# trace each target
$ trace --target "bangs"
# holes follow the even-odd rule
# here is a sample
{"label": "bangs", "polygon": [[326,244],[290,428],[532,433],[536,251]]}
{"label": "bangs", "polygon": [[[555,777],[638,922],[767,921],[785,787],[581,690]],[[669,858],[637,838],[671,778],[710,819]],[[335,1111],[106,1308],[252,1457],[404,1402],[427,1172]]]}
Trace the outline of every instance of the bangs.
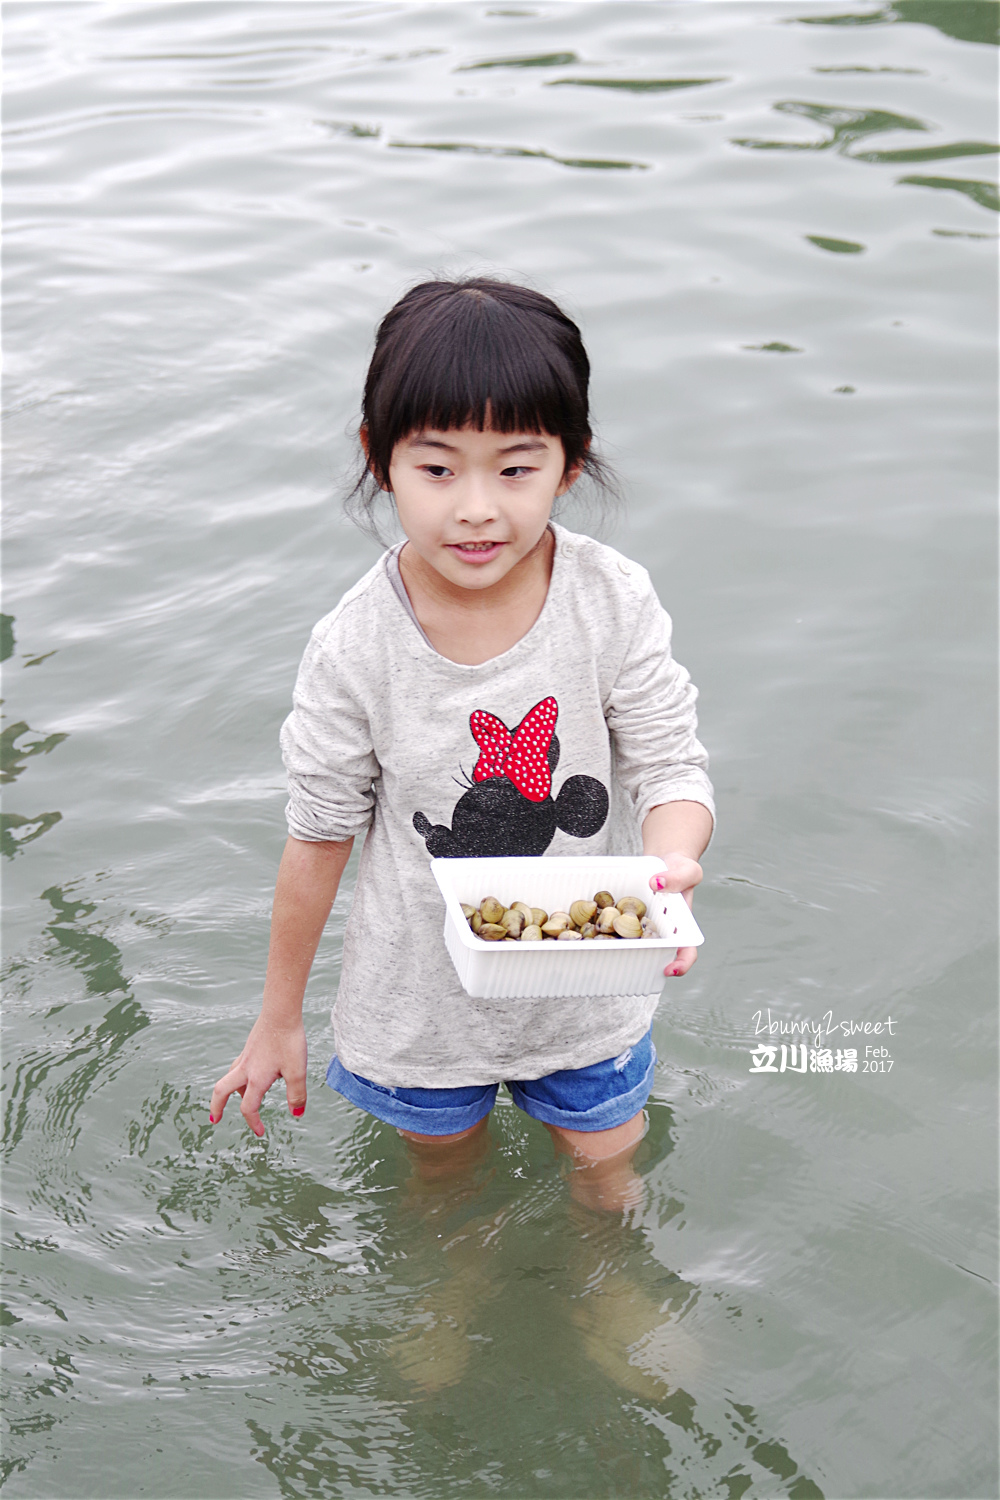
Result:
{"label": "bangs", "polygon": [[[397,443],[418,430],[469,428],[545,433],[562,439],[568,466],[584,454],[590,434],[587,399],[589,366],[575,327],[549,300],[526,288],[503,286],[502,291],[519,295],[502,301],[482,286],[432,282],[413,290],[426,295],[418,317],[398,317],[408,299],[393,309],[382,326],[365,393],[364,413],[370,466],[378,482],[386,485],[393,451]],[[537,305],[518,305],[523,299]],[[548,316],[546,304],[557,316]]]}

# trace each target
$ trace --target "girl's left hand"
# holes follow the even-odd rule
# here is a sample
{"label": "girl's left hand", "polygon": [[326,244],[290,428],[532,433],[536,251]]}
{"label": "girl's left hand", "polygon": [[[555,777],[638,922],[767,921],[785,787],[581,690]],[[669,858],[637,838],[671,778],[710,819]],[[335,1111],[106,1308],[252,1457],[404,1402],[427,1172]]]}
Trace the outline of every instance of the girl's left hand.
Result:
{"label": "girl's left hand", "polygon": [[[693,905],[693,893],[696,886],[701,882],[703,874],[702,868],[696,860],[680,853],[673,853],[662,856],[667,869],[651,876],[649,884],[652,891],[681,892],[690,909]],[[664,970],[665,977],[678,977],[687,973],[697,959],[698,951],[696,947],[683,947],[678,949],[674,958]]]}

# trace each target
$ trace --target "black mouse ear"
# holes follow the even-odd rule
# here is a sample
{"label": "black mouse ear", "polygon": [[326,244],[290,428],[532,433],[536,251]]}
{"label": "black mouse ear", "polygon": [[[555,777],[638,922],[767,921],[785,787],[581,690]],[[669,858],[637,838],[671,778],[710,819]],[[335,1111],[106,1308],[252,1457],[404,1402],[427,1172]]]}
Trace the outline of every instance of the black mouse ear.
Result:
{"label": "black mouse ear", "polygon": [[564,784],[555,800],[558,827],[564,832],[578,838],[590,837],[602,828],[608,815],[609,799],[606,788],[595,778],[585,775],[578,775],[569,778]]}
{"label": "black mouse ear", "polygon": [[560,747],[558,737],[553,733],[547,753],[547,758],[550,774],[554,772],[558,763],[560,755]]}
{"label": "black mouse ear", "polygon": [[432,857],[453,857],[460,852],[453,847],[455,842],[451,829],[441,825],[431,825],[426,815],[418,811],[413,816],[413,825],[420,836],[425,839],[428,852]]}

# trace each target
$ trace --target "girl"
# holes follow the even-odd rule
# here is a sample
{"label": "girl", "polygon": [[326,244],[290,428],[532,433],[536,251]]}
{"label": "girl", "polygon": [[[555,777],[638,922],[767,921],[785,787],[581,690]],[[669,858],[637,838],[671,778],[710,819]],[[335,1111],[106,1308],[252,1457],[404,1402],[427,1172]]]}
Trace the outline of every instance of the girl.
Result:
{"label": "girl", "polygon": [[[380,490],[391,496],[406,541],[390,550],[313,630],[281,740],[289,779],[288,840],[278,874],[262,1010],[238,1059],[214,1087],[209,1118],[216,1124],[234,1091],[251,1131],[263,1137],[260,1104],[274,1081],[284,1077],[290,1113],[301,1117],[306,1106],[306,1043],[301,1011],[308,974],[355,838],[365,835],[333,1018],[336,1049],[326,1081],[346,1098],[399,1129],[424,1161],[482,1131],[502,1080],[519,1106],[549,1127],[558,1148],[592,1164],[621,1159],[640,1138],[655,1060],[649,1031],[658,996],[504,1002],[471,998],[462,991],[444,946],[442,902],[429,868],[430,856],[652,853],[667,865],[650,885],[691,896],[714,821],[706,755],[695,736],[695,689],[670,652],[670,624],[642,567],[550,520],[553,506],[585,472],[602,481],[603,467],[590,450],[589,365],[577,327],[549,298],[522,286],[478,278],[420,284],[399,300],[380,325],[365,389],[361,435],[367,466],[353,503],[367,518]],[[664,972],[681,976],[694,963],[696,949],[680,949]],[[592,1201],[609,1205],[596,1175]]]}

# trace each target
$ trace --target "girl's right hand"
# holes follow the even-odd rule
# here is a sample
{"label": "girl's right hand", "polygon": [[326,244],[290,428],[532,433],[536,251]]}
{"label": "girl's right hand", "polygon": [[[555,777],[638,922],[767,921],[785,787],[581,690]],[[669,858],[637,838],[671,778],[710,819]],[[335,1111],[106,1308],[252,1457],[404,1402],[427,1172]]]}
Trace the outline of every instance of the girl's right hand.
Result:
{"label": "girl's right hand", "polygon": [[254,1025],[242,1051],[229,1070],[215,1085],[210,1104],[210,1123],[220,1123],[228,1099],[235,1092],[241,1096],[241,1113],[256,1137],[264,1137],[265,1131],[259,1112],[264,1096],[279,1077],[285,1078],[288,1107],[293,1116],[300,1117],[305,1111],[307,1094],[306,1087],[307,1046],[304,1026],[301,1021],[283,1027],[274,1025],[261,1016]]}

